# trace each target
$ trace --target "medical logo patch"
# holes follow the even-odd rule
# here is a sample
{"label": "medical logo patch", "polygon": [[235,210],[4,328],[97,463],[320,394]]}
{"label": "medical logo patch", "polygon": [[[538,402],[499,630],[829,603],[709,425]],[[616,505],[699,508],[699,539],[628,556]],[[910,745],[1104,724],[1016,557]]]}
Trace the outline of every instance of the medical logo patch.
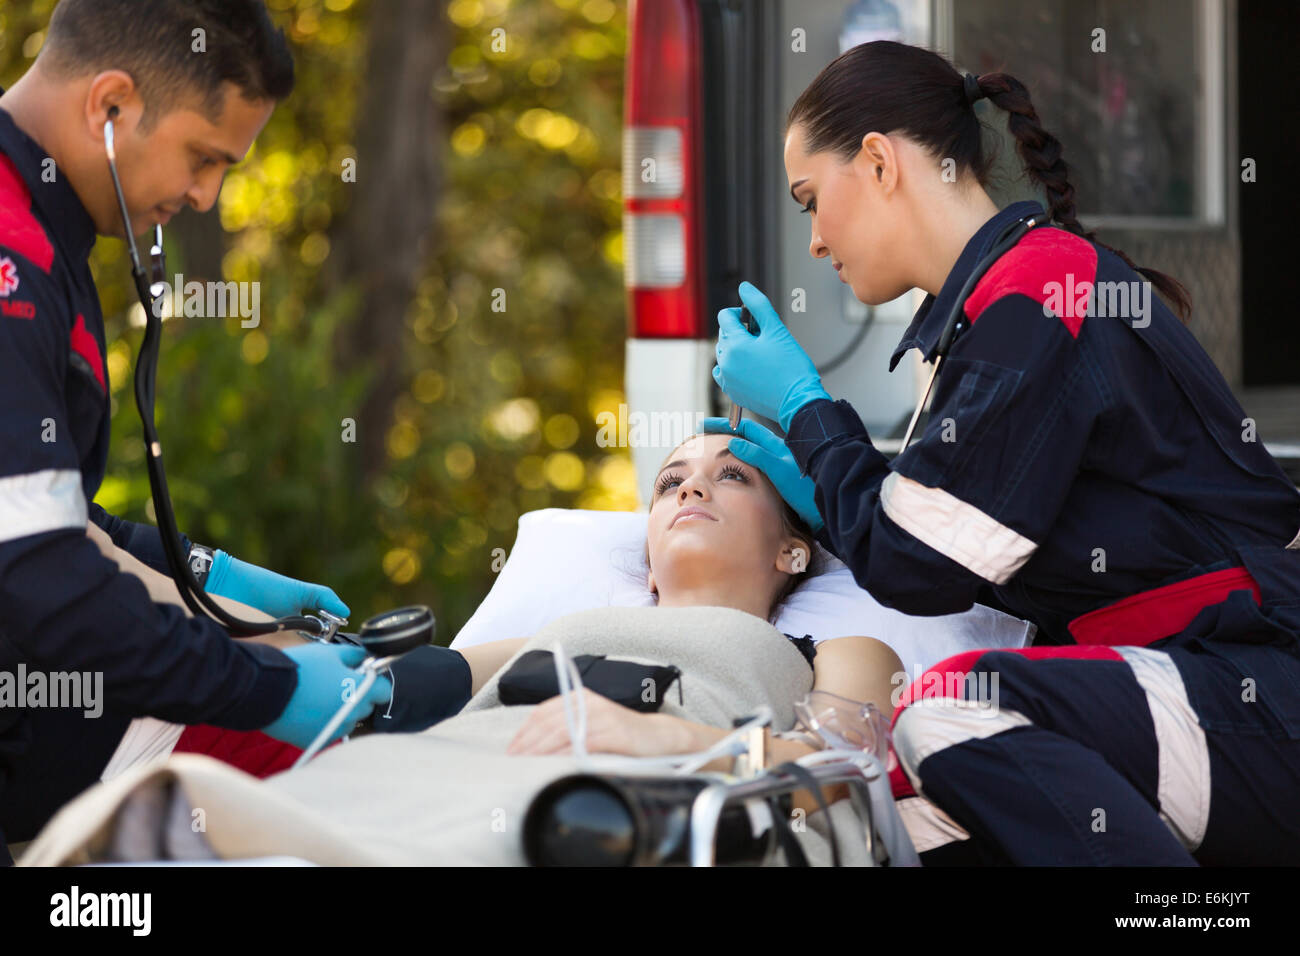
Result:
{"label": "medical logo patch", "polygon": [[11,259],[7,257],[0,257],[0,297],[7,297],[19,287],[19,278],[17,268]]}

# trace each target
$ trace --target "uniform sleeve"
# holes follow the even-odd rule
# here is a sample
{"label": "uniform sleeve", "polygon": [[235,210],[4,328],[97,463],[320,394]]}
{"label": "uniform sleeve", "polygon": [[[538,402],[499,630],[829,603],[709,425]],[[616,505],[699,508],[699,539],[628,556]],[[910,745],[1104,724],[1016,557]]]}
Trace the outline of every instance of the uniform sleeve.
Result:
{"label": "uniform sleeve", "polygon": [[826,521],[822,541],[851,568],[857,583],[883,604],[913,615],[940,615],[968,610],[988,586],[1005,584],[1028,562],[1055,522],[1086,455],[1101,404],[1092,363],[1069,328],[1029,297],[1013,293],[993,302],[955,343],[938,376],[927,428],[911,447],[889,464],[871,444],[859,417],[846,402],[819,401],[799,410],[786,441],[802,471],[815,479],[817,504]]}
{"label": "uniform sleeve", "polygon": [[70,368],[69,349],[73,328],[63,296],[46,272],[0,246],[0,261],[9,262],[8,301],[21,300],[29,316],[0,315],[0,472],[0,658],[0,665],[25,661],[28,669],[102,676],[103,706],[122,715],[155,717],[181,723],[210,723],[235,729],[259,729],[279,716],[297,684],[293,660],[270,646],[232,640],[215,621],[187,617],[180,607],[154,604],[140,580],[120,572],[87,537],[88,506],[64,397],[65,376],[80,373]]}
{"label": "uniform sleeve", "polygon": [[[165,575],[170,575],[170,569],[163,546],[160,532],[157,527],[130,521],[111,514],[92,501],[89,506],[89,519],[107,533],[115,545],[131,554],[143,563]],[[188,537],[180,534],[183,554],[188,555],[192,543]]]}

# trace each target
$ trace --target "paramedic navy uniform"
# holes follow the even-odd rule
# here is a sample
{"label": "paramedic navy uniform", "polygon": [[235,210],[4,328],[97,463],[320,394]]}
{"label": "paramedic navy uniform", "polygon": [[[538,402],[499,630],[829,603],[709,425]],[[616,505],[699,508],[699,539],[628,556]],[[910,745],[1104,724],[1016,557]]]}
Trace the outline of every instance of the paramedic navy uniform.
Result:
{"label": "paramedic navy uniform", "polygon": [[0,697],[0,861],[6,841],[27,840],[58,806],[97,779],[132,717],[150,715],[163,720],[250,730],[266,726],[281,714],[297,684],[293,660],[270,646],[232,640],[215,621],[187,617],[181,607],[153,604],[139,579],[120,573],[85,534],[88,518],[108,532],[116,544],[165,574],[167,570],[157,529],[121,520],[90,504],[104,477],[109,440],[109,399],[103,321],[87,259],[96,234],[91,218],[47,154],[0,109],[0,448],[0,658],[0,674],[71,672],[102,674],[103,717],[87,719],[82,708],[18,708]]}
{"label": "paramedic navy uniform", "polygon": [[[896,795],[918,791],[927,800],[899,800],[914,811],[919,850],[957,847],[984,861],[1058,863],[1294,862],[1300,855],[1300,494],[1262,445],[1224,380],[1189,331],[1153,293],[1143,315],[1140,297],[1121,310],[1117,290],[1140,295],[1143,278],[1110,252],[1060,228],[1033,229],[983,276],[964,305],[965,324],[938,376],[928,425],[918,441],[891,464],[874,447],[850,405],[818,399],[797,412],[785,440],[802,471],[813,479],[825,527],[818,537],[877,599],[908,614],[945,614],[992,602],[1038,624],[1040,646],[1019,651],[971,652],[943,662],[908,688],[895,714]],[[1006,226],[1041,206],[1018,202],[994,216],[971,238],[937,297],[928,295],[896,350],[891,367],[913,346],[930,358],[960,287]],[[957,706],[952,700],[981,693],[999,704],[993,711]]]}

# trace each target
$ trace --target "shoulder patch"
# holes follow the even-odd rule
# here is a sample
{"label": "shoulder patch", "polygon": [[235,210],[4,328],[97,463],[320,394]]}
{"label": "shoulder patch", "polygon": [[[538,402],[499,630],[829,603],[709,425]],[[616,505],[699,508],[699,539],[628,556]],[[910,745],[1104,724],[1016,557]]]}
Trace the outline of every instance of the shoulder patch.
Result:
{"label": "shoulder patch", "polygon": [[49,275],[54,257],[54,249],[49,237],[32,211],[32,201],[30,191],[8,156],[0,153],[0,244],[21,255]]}
{"label": "shoulder patch", "polygon": [[1021,294],[1044,306],[1059,318],[1073,337],[1077,338],[1096,279],[1098,259],[1096,248],[1088,241],[1066,230],[1049,226],[1033,229],[994,264],[975,286],[964,307],[967,318],[973,324],[987,307],[1007,295]]}
{"label": "shoulder patch", "polygon": [[20,282],[17,268],[12,259],[6,256],[0,256],[0,297],[7,298],[10,294],[18,289]]}

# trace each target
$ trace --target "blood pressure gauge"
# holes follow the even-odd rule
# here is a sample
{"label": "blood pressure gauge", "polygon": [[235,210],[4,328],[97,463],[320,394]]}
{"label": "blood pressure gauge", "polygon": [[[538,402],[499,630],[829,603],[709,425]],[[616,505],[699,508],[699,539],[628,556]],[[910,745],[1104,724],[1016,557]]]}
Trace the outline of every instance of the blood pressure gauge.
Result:
{"label": "blood pressure gauge", "polygon": [[436,621],[431,608],[421,605],[414,605],[385,612],[368,619],[361,625],[358,640],[370,656],[376,658],[393,658],[432,642],[436,631]]}

